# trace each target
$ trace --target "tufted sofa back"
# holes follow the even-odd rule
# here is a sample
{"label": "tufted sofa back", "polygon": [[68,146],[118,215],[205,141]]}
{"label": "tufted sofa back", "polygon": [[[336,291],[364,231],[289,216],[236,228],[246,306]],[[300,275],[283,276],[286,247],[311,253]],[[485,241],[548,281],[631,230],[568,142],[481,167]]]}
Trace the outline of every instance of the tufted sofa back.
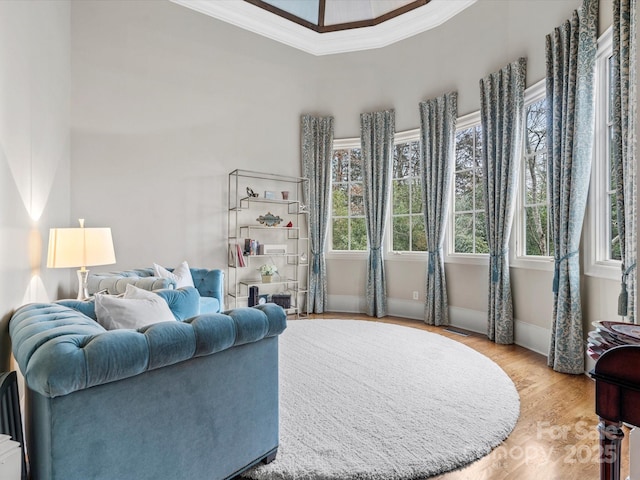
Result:
{"label": "tufted sofa back", "polygon": [[[140,288],[151,290],[170,288],[175,288],[176,285],[174,281],[155,276],[153,268],[142,268],[129,270],[110,272],[93,273],[89,275],[87,283],[89,295],[92,295],[97,292],[105,290],[110,294],[121,294],[125,292],[127,284],[132,284]],[[194,284],[204,302],[212,298],[218,300],[214,308],[207,308],[203,311],[222,311],[224,307],[224,271],[219,269],[190,268]],[[168,268],[169,272],[174,269]]]}
{"label": "tufted sofa back", "polygon": [[196,357],[211,355],[232,347],[258,341],[264,338],[279,335],[286,327],[286,314],[282,308],[272,303],[252,308],[239,308],[223,313],[198,315],[182,321],[157,323],[138,330],[106,330],[91,317],[91,302],[82,302],[74,308],[60,303],[32,303],[19,308],[12,317],[9,325],[14,354],[29,388],[47,397],[57,397],[80,390],[134,376],[147,371],[178,363]]}

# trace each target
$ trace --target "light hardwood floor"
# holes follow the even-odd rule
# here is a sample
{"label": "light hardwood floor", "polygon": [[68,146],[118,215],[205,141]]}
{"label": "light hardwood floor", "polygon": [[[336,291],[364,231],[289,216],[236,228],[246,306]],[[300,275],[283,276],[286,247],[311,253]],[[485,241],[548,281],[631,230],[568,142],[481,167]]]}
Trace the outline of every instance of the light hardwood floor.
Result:
{"label": "light hardwood floor", "polygon": [[[597,417],[594,412],[594,383],[587,375],[568,375],[555,372],[546,366],[546,357],[515,345],[497,345],[487,339],[485,335],[470,333],[466,337],[448,332],[442,327],[431,327],[419,321],[388,316],[382,319],[353,314],[326,313],[322,315],[312,315],[310,319],[332,318],[353,319],[391,323],[424,330],[439,334],[464,344],[492,359],[510,376],[520,394],[521,408],[519,420],[510,436],[488,455],[462,469],[431,478],[440,480],[599,480]],[[628,429],[624,428],[626,436],[622,446],[622,460],[621,479],[628,477]]]}

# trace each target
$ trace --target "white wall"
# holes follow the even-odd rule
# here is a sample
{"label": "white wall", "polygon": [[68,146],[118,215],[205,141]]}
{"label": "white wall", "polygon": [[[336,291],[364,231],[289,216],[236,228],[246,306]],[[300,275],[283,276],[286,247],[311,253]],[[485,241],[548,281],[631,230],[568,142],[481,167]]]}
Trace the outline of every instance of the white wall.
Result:
{"label": "white wall", "polygon": [[153,1],[84,1],[72,3],[72,214],[87,218],[87,225],[112,227],[118,264],[105,269],[140,267],[156,262],[171,266],[186,259],[191,265],[210,268],[226,267],[227,174],[237,167],[299,176],[299,114],[315,107],[314,58],[170,2]]}
{"label": "white wall", "polygon": [[0,194],[1,198],[0,219],[0,369],[4,369],[9,347],[2,338],[13,310],[26,302],[54,300],[61,293],[58,289],[69,284],[69,270],[46,270],[46,251],[49,226],[67,226],[69,215],[69,169],[70,7],[69,2],[30,1],[26,2],[0,2]]}
{"label": "white wall", "polygon": [[[527,79],[529,86],[544,77],[544,38],[580,4],[579,0],[481,0],[439,28],[381,49],[317,58],[165,1],[90,1],[72,2],[71,40],[72,62],[71,217],[86,217],[88,226],[110,226],[113,230],[118,264],[103,269],[138,267],[156,262],[172,265],[186,258],[194,266],[224,268],[225,258],[227,175],[234,167],[299,175],[299,117],[304,113],[332,114],[335,118],[336,138],[358,137],[360,112],[395,107],[398,131],[419,127],[418,102],[455,88],[459,93],[459,114],[479,109],[478,79],[523,55],[528,58]],[[551,272],[512,269],[518,341],[543,351],[552,319]],[[451,264],[446,265],[453,320],[469,321],[483,331],[486,306],[487,266]],[[421,317],[422,303],[411,300],[411,291],[424,289],[425,263],[386,261],[391,311]],[[329,291],[335,308],[361,310],[364,293],[364,260],[329,260]],[[592,320],[615,316],[615,282],[585,277],[585,327]],[[601,0],[602,32],[610,22],[611,0]]]}

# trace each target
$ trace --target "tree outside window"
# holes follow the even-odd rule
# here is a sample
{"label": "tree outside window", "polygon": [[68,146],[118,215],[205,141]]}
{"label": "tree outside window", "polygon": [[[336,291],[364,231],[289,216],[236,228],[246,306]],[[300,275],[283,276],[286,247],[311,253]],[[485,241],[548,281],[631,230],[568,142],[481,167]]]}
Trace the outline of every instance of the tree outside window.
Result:
{"label": "tree outside window", "polygon": [[460,254],[489,254],[487,242],[482,163],[482,141],[480,124],[461,129],[456,132],[456,151],[454,181],[453,235],[453,252]]}
{"label": "tree outside window", "polygon": [[363,194],[362,161],[360,148],[351,148],[349,149],[337,149],[333,151],[332,168],[332,249],[340,251],[363,251],[367,249],[367,238],[364,211]]}
{"label": "tree outside window", "polygon": [[614,93],[613,82],[613,56],[610,56],[607,63],[607,103],[606,101],[607,121],[606,156],[608,165],[606,178],[607,182],[606,186],[607,206],[606,210],[608,230],[608,239],[607,260],[614,260],[621,261],[621,254],[620,239],[618,229],[618,222],[616,192],[616,173],[611,150],[612,146],[612,138],[614,118],[612,106],[615,100],[613,97]]}
{"label": "tree outside window", "polygon": [[392,168],[392,241],[394,251],[413,252],[423,252],[427,251],[422,198],[422,184],[420,172],[420,140],[415,140],[394,145],[394,154]]}
{"label": "tree outside window", "polygon": [[550,234],[549,200],[548,193],[548,167],[546,120],[547,104],[545,97],[528,105],[525,112],[526,128],[524,155],[523,175],[524,179],[522,191],[524,212],[521,218],[524,223],[524,256],[553,256],[553,245]]}

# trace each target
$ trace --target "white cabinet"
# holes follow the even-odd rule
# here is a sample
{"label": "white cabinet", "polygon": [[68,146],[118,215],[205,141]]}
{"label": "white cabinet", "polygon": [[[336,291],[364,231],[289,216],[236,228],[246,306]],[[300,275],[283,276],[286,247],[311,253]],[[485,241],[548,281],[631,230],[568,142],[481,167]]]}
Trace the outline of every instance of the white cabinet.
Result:
{"label": "white cabinet", "polygon": [[[309,280],[309,231],[308,208],[303,202],[303,191],[308,188],[308,180],[304,178],[243,170],[234,170],[229,175],[228,230],[228,263],[227,286],[228,305],[233,308],[269,300],[282,305],[290,315],[300,316],[305,309]],[[277,273],[271,277],[270,282],[263,281],[259,268],[264,265],[277,268]]]}

